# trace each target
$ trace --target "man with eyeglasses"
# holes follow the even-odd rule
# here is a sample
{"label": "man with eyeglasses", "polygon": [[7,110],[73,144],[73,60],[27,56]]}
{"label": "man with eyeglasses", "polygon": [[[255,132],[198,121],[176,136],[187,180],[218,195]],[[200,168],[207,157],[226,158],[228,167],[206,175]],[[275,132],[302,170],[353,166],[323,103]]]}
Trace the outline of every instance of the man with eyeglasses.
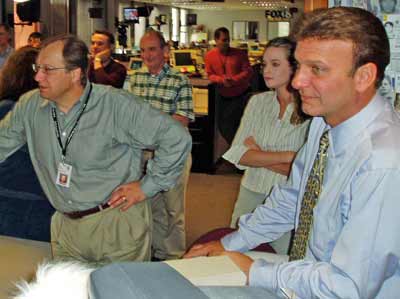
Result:
{"label": "man with eyeglasses", "polygon": [[[191,145],[190,135],[176,122],[139,100],[129,93],[88,82],[87,73],[88,63],[88,49],[84,42],[73,36],[61,36],[46,41],[33,67],[36,72],[35,78],[40,88],[23,95],[10,115],[0,123],[0,161],[4,160],[17,149],[27,142],[34,168],[46,195],[57,211],[52,218],[51,229],[51,242],[53,257],[63,259],[72,259],[99,264],[115,261],[150,260],[151,211],[147,199],[161,191],[170,189],[180,175]],[[142,177],[141,156],[143,148],[155,149],[155,158],[147,167],[146,175]]]}
{"label": "man with eyeglasses", "polygon": [[10,45],[10,41],[11,37],[10,34],[11,28],[6,24],[0,24],[0,70],[9,56],[14,50]]}

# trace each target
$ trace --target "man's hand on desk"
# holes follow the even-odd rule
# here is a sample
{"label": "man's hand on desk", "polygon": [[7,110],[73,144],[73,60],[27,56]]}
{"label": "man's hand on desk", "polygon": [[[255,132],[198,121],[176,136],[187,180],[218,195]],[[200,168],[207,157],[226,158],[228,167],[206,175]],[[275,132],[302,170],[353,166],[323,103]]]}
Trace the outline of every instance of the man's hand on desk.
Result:
{"label": "man's hand on desk", "polygon": [[191,258],[201,256],[214,256],[225,255],[229,256],[234,263],[243,271],[248,279],[249,275],[250,267],[254,261],[249,257],[241,253],[237,252],[229,251],[225,251],[225,250],[220,240],[216,241],[213,241],[206,243],[193,246],[189,251],[189,252],[184,255],[183,258]]}
{"label": "man's hand on desk", "polygon": [[220,240],[216,241],[212,241],[207,243],[195,245],[182,257],[185,258],[191,258],[201,256],[217,255],[217,254],[222,252],[225,250]]}
{"label": "man's hand on desk", "polygon": [[121,211],[125,211],[133,205],[144,200],[146,196],[142,190],[139,181],[136,181],[121,185],[115,189],[111,195],[110,199],[108,202],[111,207],[114,208],[121,206]]}

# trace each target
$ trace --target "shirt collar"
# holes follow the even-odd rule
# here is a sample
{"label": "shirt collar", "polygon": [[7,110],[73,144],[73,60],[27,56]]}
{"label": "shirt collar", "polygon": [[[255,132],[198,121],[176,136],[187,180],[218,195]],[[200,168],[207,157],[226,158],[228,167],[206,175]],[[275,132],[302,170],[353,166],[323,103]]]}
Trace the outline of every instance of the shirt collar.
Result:
{"label": "shirt collar", "polygon": [[157,75],[150,74],[150,73],[147,67],[145,66],[143,67],[143,71],[147,73],[148,73],[149,76],[155,77],[161,79],[168,73],[170,69],[169,65],[165,63],[162,67],[160,71]]}
{"label": "shirt collar", "polygon": [[375,119],[379,114],[385,107],[385,105],[389,105],[382,97],[377,94],[373,98],[369,103],[369,104],[356,114],[342,123],[335,127],[330,130],[331,140],[330,147],[333,152],[337,154],[343,151],[352,144],[365,130]]}
{"label": "shirt collar", "polygon": [[[290,123],[291,118],[294,111],[295,106],[294,102],[291,102],[290,104],[289,102],[284,113],[281,120],[280,121],[284,122],[288,122]],[[274,93],[273,104],[276,108],[279,116],[280,109],[280,105],[279,101],[277,97],[277,93],[275,91]]]}

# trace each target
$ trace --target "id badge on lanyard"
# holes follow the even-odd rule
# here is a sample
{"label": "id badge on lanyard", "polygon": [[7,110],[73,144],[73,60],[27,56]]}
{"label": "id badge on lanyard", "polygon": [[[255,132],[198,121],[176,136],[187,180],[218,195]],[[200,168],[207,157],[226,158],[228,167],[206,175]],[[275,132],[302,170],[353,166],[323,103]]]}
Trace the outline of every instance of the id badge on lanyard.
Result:
{"label": "id badge on lanyard", "polygon": [[64,146],[61,139],[60,128],[57,117],[56,109],[53,106],[52,111],[52,116],[55,126],[55,131],[57,139],[62,151],[62,157],[61,161],[58,166],[57,175],[55,183],[60,186],[68,188],[70,187],[72,172],[72,165],[65,162],[66,152],[67,154],[67,148],[72,139],[75,132],[78,124],[83,114],[88,102],[92,89],[92,84],[90,84],[90,88],[86,99],[83,105],[80,113],[66,140]]}
{"label": "id badge on lanyard", "polygon": [[64,187],[69,188],[70,186],[72,171],[72,166],[62,161],[61,161],[58,166],[57,176],[56,180],[56,184],[61,186]]}

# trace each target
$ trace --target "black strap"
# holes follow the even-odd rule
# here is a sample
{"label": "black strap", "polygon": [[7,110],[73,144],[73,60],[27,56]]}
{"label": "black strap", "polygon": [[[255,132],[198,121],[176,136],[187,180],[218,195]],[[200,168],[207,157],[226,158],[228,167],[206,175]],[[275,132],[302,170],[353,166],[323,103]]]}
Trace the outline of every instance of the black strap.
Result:
{"label": "black strap", "polygon": [[80,112],[74,125],[67,138],[64,147],[62,143],[60,129],[57,117],[56,109],[53,106],[52,111],[52,117],[55,124],[55,131],[57,139],[62,151],[62,161],[64,161],[66,154],[68,145],[69,145],[76,130],[76,128],[81,118],[88,103],[91,94],[92,88],[92,84],[90,84],[90,86],[88,94]]}

